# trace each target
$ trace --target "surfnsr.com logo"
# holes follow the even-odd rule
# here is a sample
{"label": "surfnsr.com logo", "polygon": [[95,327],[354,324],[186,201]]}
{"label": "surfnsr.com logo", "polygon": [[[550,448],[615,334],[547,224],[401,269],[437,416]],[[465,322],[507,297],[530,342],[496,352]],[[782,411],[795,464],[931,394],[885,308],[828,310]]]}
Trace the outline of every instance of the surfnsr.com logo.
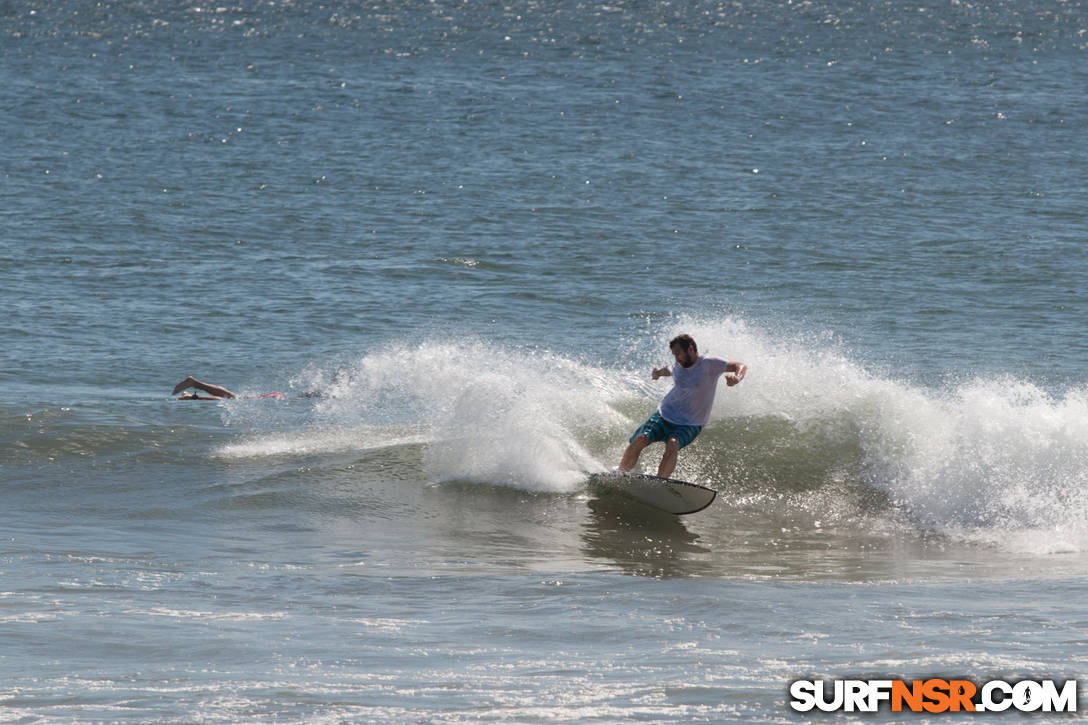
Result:
{"label": "surfnsr.com logo", "polygon": [[932,678],[925,680],[832,680],[798,680],[789,685],[790,707],[797,712],[821,711],[876,712],[886,705],[894,712],[904,711],[933,713],[954,712],[1002,712],[1010,709],[1021,712],[1078,712],[1077,680],[1068,680],[1060,685],[1054,680],[989,681],[980,686],[969,680]]}

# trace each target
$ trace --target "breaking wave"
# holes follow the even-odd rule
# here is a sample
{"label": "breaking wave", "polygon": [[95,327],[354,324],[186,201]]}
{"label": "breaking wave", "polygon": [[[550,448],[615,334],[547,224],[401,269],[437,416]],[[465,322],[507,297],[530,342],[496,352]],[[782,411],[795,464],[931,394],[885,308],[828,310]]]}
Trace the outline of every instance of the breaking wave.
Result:
{"label": "breaking wave", "polygon": [[[1015,376],[975,378],[936,388],[866,369],[827,336],[782,336],[729,319],[709,321],[682,319],[627,347],[630,364],[575,358],[540,349],[513,348],[484,340],[434,340],[372,352],[346,363],[303,371],[293,383],[298,390],[320,390],[300,431],[280,431],[223,447],[222,455],[248,456],[424,444],[422,474],[430,483],[477,482],[545,492],[570,492],[582,488],[587,473],[614,466],[632,430],[653,410],[670,381],[650,382],[649,367],[670,360],[664,340],[681,331],[693,333],[703,352],[749,363],[748,377],[740,387],[719,389],[712,420],[697,443],[683,453],[677,475],[730,491],[787,493],[842,490],[864,509],[926,531],[1042,553],[1088,550],[1088,387],[1053,393]],[[264,406],[229,407],[232,415],[253,415]],[[656,463],[652,447],[641,462],[650,471]],[[824,506],[841,505],[841,496],[824,496]]]}

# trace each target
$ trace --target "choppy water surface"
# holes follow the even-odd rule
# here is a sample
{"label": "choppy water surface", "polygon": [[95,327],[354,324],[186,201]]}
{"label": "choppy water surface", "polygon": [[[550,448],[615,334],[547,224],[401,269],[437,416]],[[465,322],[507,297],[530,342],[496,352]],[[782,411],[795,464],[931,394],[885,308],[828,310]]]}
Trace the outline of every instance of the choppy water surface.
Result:
{"label": "choppy water surface", "polygon": [[[789,722],[788,682],[813,677],[1086,678],[1081,601],[1088,567],[1085,182],[1087,13],[1080,2],[901,4],[879,3],[245,3],[228,7],[125,2],[85,6],[14,1],[0,15],[0,294],[8,324],[0,355],[0,716],[14,721]],[[667,339],[689,331],[705,352],[748,363],[745,383],[719,392],[713,419],[676,472],[720,490],[711,509],[678,519],[585,488],[586,473],[615,465],[628,437],[668,388],[647,373],[668,360]],[[179,404],[168,393],[188,373],[250,395],[280,390],[287,399]]]}

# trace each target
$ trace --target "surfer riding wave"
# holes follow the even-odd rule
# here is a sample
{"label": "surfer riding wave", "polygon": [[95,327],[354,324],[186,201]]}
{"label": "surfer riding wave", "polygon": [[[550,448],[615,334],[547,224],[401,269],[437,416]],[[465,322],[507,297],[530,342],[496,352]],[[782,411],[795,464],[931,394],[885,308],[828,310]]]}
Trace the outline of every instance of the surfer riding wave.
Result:
{"label": "surfer riding wave", "polygon": [[670,367],[653,367],[652,377],[655,381],[661,377],[673,377],[674,385],[662,400],[657,410],[631,437],[618,467],[619,471],[627,472],[633,470],[642,451],[653,442],[664,441],[666,446],[656,475],[665,478],[670,477],[676,466],[680,450],[692,442],[709,420],[719,377],[723,377],[730,388],[744,380],[747,369],[745,364],[716,357],[699,355],[695,340],[690,335],[682,334],[672,339],[669,345],[676,362]]}

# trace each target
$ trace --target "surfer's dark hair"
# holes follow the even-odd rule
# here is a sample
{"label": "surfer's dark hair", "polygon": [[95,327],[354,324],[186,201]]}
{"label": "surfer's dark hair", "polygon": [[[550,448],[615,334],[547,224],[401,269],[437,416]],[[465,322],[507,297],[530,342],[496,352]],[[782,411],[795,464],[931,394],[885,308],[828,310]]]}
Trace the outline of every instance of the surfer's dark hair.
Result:
{"label": "surfer's dark hair", "polygon": [[689,334],[681,334],[672,339],[669,344],[670,350],[677,346],[681,346],[685,351],[689,345],[697,355],[698,349],[695,341]]}

